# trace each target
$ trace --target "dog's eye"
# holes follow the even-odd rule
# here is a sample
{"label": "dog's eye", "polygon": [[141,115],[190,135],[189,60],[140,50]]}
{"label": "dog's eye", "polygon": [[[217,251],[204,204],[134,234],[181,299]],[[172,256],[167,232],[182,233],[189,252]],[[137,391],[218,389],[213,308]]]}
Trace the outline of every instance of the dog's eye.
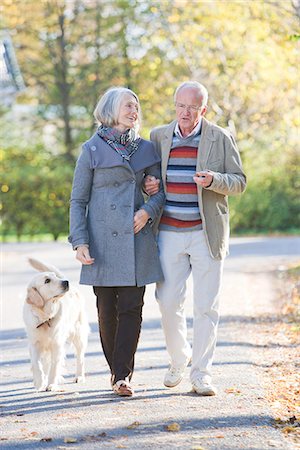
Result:
{"label": "dog's eye", "polygon": [[50,278],[46,278],[45,280],[45,284],[50,283],[51,279],[50,281]]}

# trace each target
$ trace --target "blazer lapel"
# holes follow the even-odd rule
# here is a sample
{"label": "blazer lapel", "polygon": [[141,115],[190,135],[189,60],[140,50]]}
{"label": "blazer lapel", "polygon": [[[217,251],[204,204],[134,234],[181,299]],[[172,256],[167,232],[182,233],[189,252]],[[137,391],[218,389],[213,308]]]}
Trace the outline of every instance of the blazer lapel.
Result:
{"label": "blazer lapel", "polygon": [[209,156],[213,143],[217,139],[213,134],[211,129],[210,124],[203,116],[202,118],[202,124],[201,135],[198,148],[197,160],[197,164],[196,168],[197,172],[199,171],[203,171],[207,169],[207,163]]}
{"label": "blazer lapel", "polygon": [[173,136],[176,123],[176,121],[172,121],[165,131],[164,136],[161,141],[161,167],[162,177],[164,185],[166,192],[166,180],[167,168],[169,157],[170,152],[172,144]]}

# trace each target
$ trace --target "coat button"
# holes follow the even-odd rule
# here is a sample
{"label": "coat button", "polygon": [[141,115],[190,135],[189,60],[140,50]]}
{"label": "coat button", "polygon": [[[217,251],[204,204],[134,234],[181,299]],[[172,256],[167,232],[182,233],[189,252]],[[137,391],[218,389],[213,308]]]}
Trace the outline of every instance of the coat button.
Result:
{"label": "coat button", "polygon": [[115,210],[116,209],[116,205],[115,204],[111,204],[110,206],[111,210]]}
{"label": "coat button", "polygon": [[96,151],[96,146],[91,146],[91,150],[94,151]]}
{"label": "coat button", "polygon": [[118,232],[114,231],[113,233],[112,231],[112,234],[114,237],[118,236]]}

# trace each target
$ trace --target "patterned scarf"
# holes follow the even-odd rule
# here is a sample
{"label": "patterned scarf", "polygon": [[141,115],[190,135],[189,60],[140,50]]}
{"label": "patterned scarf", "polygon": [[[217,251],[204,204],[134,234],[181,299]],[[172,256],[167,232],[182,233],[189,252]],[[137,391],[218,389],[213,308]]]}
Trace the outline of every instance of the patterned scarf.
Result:
{"label": "patterned scarf", "polygon": [[140,138],[135,130],[129,129],[122,133],[115,128],[107,127],[102,125],[97,129],[97,134],[109,144],[116,152],[122,156],[123,160],[130,161],[131,156],[138,150],[139,143],[141,139]]}

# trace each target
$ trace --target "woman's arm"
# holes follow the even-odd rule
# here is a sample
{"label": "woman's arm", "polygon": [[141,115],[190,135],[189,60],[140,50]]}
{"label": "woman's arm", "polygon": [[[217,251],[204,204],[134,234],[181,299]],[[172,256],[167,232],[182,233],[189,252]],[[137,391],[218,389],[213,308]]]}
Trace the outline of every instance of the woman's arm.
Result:
{"label": "woman's arm", "polygon": [[82,151],[77,161],[74,174],[70,205],[70,234],[68,240],[72,245],[74,250],[81,245],[85,244],[89,244],[89,240],[86,217],[87,207],[90,198],[90,194],[93,178],[93,169],[91,169],[88,149],[83,145]]}

